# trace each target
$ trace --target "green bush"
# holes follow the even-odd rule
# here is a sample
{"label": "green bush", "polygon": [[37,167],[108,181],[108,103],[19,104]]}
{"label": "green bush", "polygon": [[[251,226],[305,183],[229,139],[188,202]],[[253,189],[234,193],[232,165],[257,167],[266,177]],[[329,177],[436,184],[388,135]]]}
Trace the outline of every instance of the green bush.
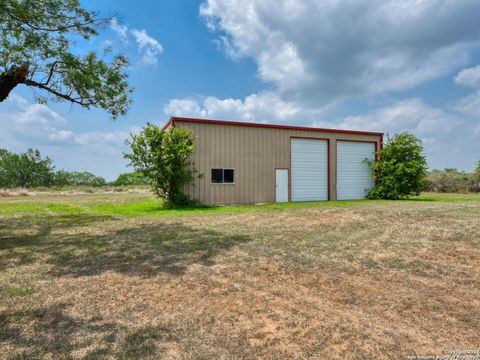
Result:
{"label": "green bush", "polygon": [[112,184],[114,186],[118,186],[139,185],[148,185],[149,183],[148,178],[147,178],[140,173],[138,172],[132,172],[128,173],[124,173],[120,174],[117,178]]}
{"label": "green bush", "polygon": [[373,172],[376,184],[374,188],[370,189],[368,196],[371,199],[390,199],[395,200],[413,195],[417,195],[426,188],[427,182],[427,163],[423,151],[423,146],[421,140],[408,133],[396,134],[393,138],[388,138],[387,143],[382,151],[378,152],[377,156],[377,160],[366,161],[370,166]]}
{"label": "green bush", "polygon": [[134,167],[135,171],[141,174],[148,179],[154,193],[165,200],[167,204],[174,206],[181,206],[190,205],[191,201],[184,191],[185,186],[192,184],[197,174],[190,156],[194,150],[193,133],[188,128],[176,128],[162,129],[155,125],[148,123],[138,135],[131,135],[131,140],[126,142],[131,147],[131,153],[124,154],[124,157],[130,160],[130,165]]}

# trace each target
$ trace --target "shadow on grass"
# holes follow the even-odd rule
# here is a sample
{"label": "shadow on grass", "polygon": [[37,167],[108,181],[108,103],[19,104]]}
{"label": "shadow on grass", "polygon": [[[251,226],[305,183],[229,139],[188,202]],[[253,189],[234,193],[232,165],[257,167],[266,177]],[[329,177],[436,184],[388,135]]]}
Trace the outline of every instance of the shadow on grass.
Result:
{"label": "shadow on grass", "polygon": [[[108,216],[77,216],[71,218],[65,216],[45,219],[17,218],[0,220],[0,269],[16,266],[35,264],[48,264],[48,274],[55,276],[84,276],[97,275],[107,271],[143,276],[150,276],[160,272],[181,276],[190,265],[197,264],[209,266],[214,264],[214,257],[236,245],[251,240],[245,235],[230,235],[204,228],[196,228],[179,223],[138,225],[134,227],[122,228],[122,219],[116,219],[103,229],[99,222],[110,220]],[[103,230],[101,235],[97,235],[99,228]],[[25,234],[20,230],[31,229]]]}
{"label": "shadow on grass", "polygon": [[13,266],[25,265],[36,262],[48,249],[55,248],[59,245],[59,235],[52,235],[52,231],[64,231],[74,227],[79,228],[86,228],[100,222],[111,220],[112,216],[70,215],[62,215],[60,216],[45,216],[29,217],[7,218],[0,218],[0,270]]}
{"label": "shadow on grass", "polygon": [[0,345],[14,347],[14,352],[9,351],[9,359],[72,358],[73,353],[79,351],[82,359],[127,358],[135,359],[139,358],[152,357],[156,358],[164,352],[167,345],[177,342],[179,329],[172,324],[148,325],[142,328],[130,329],[125,326],[106,321],[100,316],[80,320],[66,314],[67,304],[59,303],[53,305],[25,310],[12,310],[8,309],[0,312]]}
{"label": "shadow on grass", "polygon": [[[24,270],[32,274],[34,282],[37,273],[43,277],[80,277],[96,275],[111,271],[129,275],[147,277],[162,273],[166,273],[172,276],[181,276],[191,264],[214,265],[215,257],[235,246],[250,240],[247,236],[226,234],[204,228],[187,226],[181,223],[153,224],[125,224],[124,219],[96,216],[60,216],[0,219],[0,271],[14,267],[32,267]],[[146,323],[144,327],[131,328],[101,316],[88,317],[81,314],[71,313],[72,304],[50,299],[51,304],[31,303],[29,299],[10,296],[5,300],[15,306],[7,306],[0,310],[0,358],[7,356],[12,359],[71,358],[95,359],[114,358],[161,358],[170,348],[182,343],[185,336],[195,339],[195,333],[181,322],[171,323]],[[0,298],[5,294],[0,289]]]}
{"label": "shadow on grass", "polygon": [[69,247],[73,246],[72,251],[62,251],[48,261],[54,266],[52,274],[58,276],[76,276],[97,275],[106,271],[143,276],[149,276],[160,272],[164,272],[174,275],[182,275],[188,267],[194,264],[201,264],[209,267],[214,264],[213,258],[222,252],[240,243],[248,241],[248,237],[241,235],[233,235],[229,236],[212,230],[191,227],[179,223],[164,225],[148,225],[136,228],[120,230],[107,236],[86,238],[79,239],[75,236],[64,239],[64,243]]}

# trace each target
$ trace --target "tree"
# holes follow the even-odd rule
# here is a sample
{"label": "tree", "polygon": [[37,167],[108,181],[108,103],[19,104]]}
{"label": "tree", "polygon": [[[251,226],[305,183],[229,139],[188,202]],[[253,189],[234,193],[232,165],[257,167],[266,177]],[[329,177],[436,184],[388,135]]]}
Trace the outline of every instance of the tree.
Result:
{"label": "tree", "polygon": [[132,172],[128,173],[124,173],[120,174],[117,178],[112,184],[112,185],[117,186],[138,185],[146,185],[149,183],[147,178],[142,175],[141,173],[137,172]]}
{"label": "tree", "polygon": [[104,178],[97,176],[92,173],[87,171],[79,172],[75,171],[71,172],[61,170],[56,172],[55,173],[55,179],[54,183],[58,186],[64,186],[68,185],[75,186],[90,186],[97,187],[102,186],[107,184]]}
{"label": "tree", "polygon": [[474,170],[476,174],[480,176],[480,159],[478,159],[475,165],[475,170]]}
{"label": "tree", "polygon": [[476,192],[480,191],[480,175],[474,172],[470,173],[452,168],[446,168],[443,170],[432,170],[428,176],[428,190],[437,192],[460,193]]}
{"label": "tree", "polygon": [[47,157],[43,158],[41,155],[39,150],[28,149],[27,153],[17,154],[8,151],[4,149],[0,149],[0,187],[8,188],[19,187],[24,187],[49,186],[53,183],[53,170],[52,161]]}
{"label": "tree", "polygon": [[124,154],[136,171],[148,178],[153,191],[158,196],[164,198],[167,203],[173,205],[187,205],[189,202],[189,198],[184,192],[184,187],[192,182],[198,175],[190,156],[194,150],[193,133],[188,128],[171,128],[164,130],[153,124],[148,123],[138,135],[131,135],[131,140],[125,141],[131,148],[131,153]]}
{"label": "tree", "polygon": [[411,195],[417,195],[424,190],[427,184],[427,163],[423,151],[423,146],[421,140],[408,133],[396,134],[393,138],[388,138],[388,141],[384,149],[377,154],[377,160],[367,161],[372,169],[376,180],[376,186],[369,191],[368,197],[372,199],[399,199]]}
{"label": "tree", "polygon": [[115,118],[126,113],[130,100],[129,96],[132,91],[127,82],[127,75],[124,70],[128,65],[128,61],[123,55],[111,55],[111,49],[105,48],[102,57],[93,51],[82,55],[76,47],[76,39],[88,40],[97,35],[98,29],[109,23],[112,19],[99,18],[97,13],[88,11],[82,8],[79,0],[0,0],[0,102],[4,101],[13,89],[20,84],[32,87],[39,102],[45,102],[49,99],[67,101],[81,106],[85,108],[96,107],[106,110]]}

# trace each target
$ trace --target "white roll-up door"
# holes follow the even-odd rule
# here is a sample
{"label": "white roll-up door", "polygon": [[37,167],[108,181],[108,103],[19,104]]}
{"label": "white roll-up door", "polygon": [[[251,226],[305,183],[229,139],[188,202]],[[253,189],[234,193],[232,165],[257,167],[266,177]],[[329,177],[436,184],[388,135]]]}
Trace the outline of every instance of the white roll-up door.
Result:
{"label": "white roll-up door", "polygon": [[325,140],[309,139],[291,138],[291,201],[311,201],[328,200],[328,142]]}
{"label": "white roll-up door", "polygon": [[374,186],[374,180],[370,169],[364,161],[366,158],[371,160],[375,158],[375,143],[361,142],[337,141],[337,199],[341,200],[364,199],[369,189]]}

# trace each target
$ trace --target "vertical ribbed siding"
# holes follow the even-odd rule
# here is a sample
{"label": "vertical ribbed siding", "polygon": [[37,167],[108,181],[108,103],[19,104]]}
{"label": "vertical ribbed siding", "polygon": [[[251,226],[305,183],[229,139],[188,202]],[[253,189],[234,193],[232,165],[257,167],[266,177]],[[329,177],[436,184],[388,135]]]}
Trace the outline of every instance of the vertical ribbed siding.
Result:
{"label": "vertical ribbed siding", "polygon": [[[195,181],[195,186],[189,186],[187,189],[190,196],[206,204],[243,204],[275,201],[275,168],[289,169],[291,176],[290,163],[290,137],[324,138],[329,140],[329,167],[330,178],[329,195],[331,200],[336,200],[336,140],[375,141],[379,149],[380,136],[372,135],[337,133],[326,133],[315,131],[268,128],[228,125],[199,123],[182,121],[176,123],[176,127],[189,127],[195,135],[195,152],[192,156],[197,170],[205,176]],[[235,168],[235,184],[218,184],[214,185],[210,183],[210,172],[212,167]]]}

